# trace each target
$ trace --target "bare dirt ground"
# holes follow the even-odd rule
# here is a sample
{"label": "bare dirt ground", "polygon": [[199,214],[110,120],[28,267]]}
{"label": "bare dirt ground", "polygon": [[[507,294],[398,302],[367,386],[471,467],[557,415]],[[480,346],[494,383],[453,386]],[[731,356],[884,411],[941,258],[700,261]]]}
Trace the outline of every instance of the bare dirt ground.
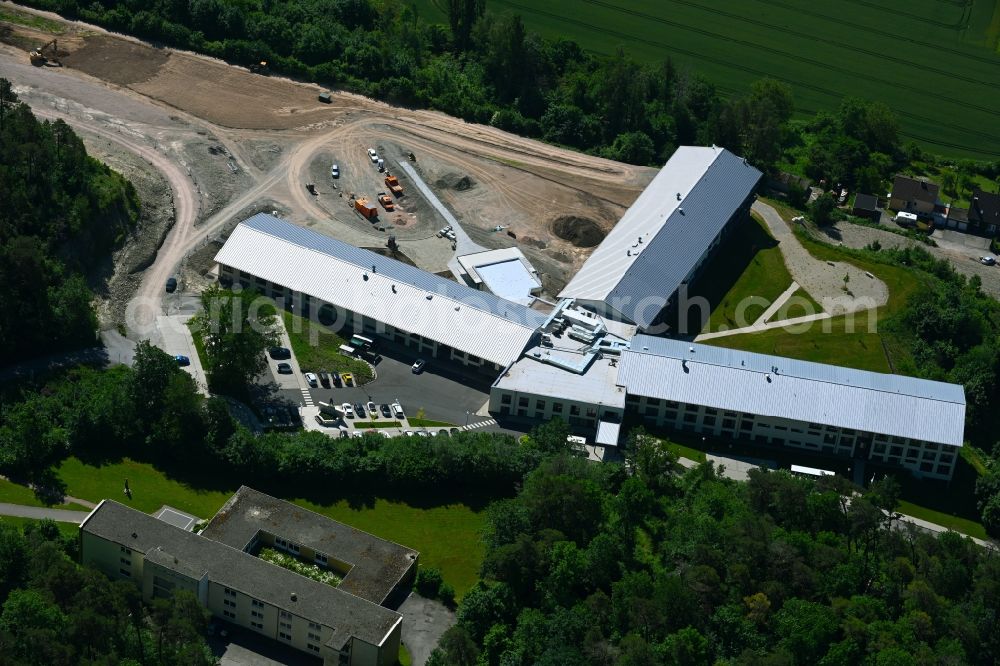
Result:
{"label": "bare dirt ground", "polygon": [[[19,95],[45,118],[63,118],[103,151],[100,156],[135,178],[143,200],[163,212],[163,183],[169,184],[175,224],[140,280],[125,280],[146,303],[136,319],[148,323],[175,303],[162,293],[165,279],[180,274],[183,288],[196,291],[203,285],[208,245],[251,210],[280,210],[288,219],[362,247],[383,247],[389,233],[396,234],[405,255],[420,267],[441,273],[453,255],[450,244],[435,233],[444,223],[394,164],[413,150],[417,169],[476,242],[486,247],[519,246],[537,267],[549,294],[557,292],[593,249],[580,238],[605,234],[656,172],[575,153],[432,112],[401,109],[351,94],[335,93],[329,106],[316,100],[319,87],[260,75],[201,56],[154,47],[89,26],[40,13],[62,25],[59,41],[64,68],[30,67],[23,45],[39,42],[47,34],[8,24],[0,34],[0,74],[12,80]],[[350,194],[374,196],[386,187],[365,153],[368,146],[376,148],[407,191],[395,213],[382,212],[377,226],[365,221],[349,207]],[[163,180],[143,177],[117,153],[128,153],[161,174]],[[329,177],[329,165],[336,160],[343,175],[336,183]],[[308,194],[305,183],[316,183],[319,196]],[[188,265],[181,266],[186,255],[202,248]],[[161,237],[151,227],[143,242]],[[106,307],[107,312],[121,312],[120,303]],[[114,290],[112,298],[120,301],[125,296]],[[134,272],[125,261],[122,270]]]}

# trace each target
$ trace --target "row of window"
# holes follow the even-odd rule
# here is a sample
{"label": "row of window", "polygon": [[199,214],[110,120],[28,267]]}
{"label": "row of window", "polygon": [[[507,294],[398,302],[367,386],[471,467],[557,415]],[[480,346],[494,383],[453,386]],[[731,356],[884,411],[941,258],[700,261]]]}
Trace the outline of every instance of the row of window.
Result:
{"label": "row of window", "polygon": [[[536,398],[534,402],[534,409],[537,414],[545,411],[547,404],[545,399]],[[562,414],[564,410],[564,406],[562,402],[553,401],[551,410],[553,414]],[[581,416],[581,407],[576,404],[569,404],[569,416]],[[518,408],[529,408],[529,398],[526,396],[519,396],[517,403]],[[597,408],[592,406],[587,406],[585,410],[587,418],[596,418],[597,414]],[[509,407],[512,403],[512,395],[504,393],[501,397],[501,404]]]}

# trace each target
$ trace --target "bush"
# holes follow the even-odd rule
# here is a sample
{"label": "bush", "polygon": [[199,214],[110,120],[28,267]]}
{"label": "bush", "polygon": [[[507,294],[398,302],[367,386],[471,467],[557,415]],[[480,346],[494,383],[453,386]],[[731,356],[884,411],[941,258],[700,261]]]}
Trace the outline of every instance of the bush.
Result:
{"label": "bush", "polygon": [[[426,598],[438,598],[440,592],[443,584],[443,580],[441,572],[436,568],[425,568],[421,567],[418,571],[415,583],[415,587],[418,593]],[[452,596],[455,594],[452,589]]]}

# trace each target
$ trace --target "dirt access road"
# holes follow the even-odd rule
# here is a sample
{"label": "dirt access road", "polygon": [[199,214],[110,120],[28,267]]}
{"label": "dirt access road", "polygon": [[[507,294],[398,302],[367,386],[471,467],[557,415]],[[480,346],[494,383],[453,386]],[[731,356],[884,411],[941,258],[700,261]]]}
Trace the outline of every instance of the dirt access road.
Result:
{"label": "dirt access road", "polygon": [[[434,234],[441,220],[401,176],[406,193],[398,216],[385,215],[387,230],[382,232],[361,220],[348,205],[350,193],[372,196],[385,187],[365,155],[371,145],[391,164],[411,151],[418,155],[417,170],[459,218],[477,243],[486,247],[519,246],[536,264],[550,293],[560,288],[653,176],[656,170],[629,166],[527,140],[487,126],[472,125],[436,112],[400,109],[352,94],[334,93],[332,105],[318,102],[319,88],[276,77],[265,77],[201,56],[157,48],[83,24],[63,21],[54,15],[21,9],[59,22],[64,68],[30,67],[22,46],[52,36],[10,24],[0,45],[0,74],[12,80],[19,95],[45,118],[61,117],[84,134],[140,156],[165,176],[173,193],[176,221],[151,265],[145,268],[131,312],[132,331],[141,336],[159,313],[176,311],[179,302],[165,296],[163,286],[168,276],[178,273],[186,257],[224,233],[250,211],[278,208],[288,219],[359,246],[382,246],[389,231],[396,234],[404,251],[418,266],[437,271],[446,265],[451,248]],[[331,161],[341,163],[341,181],[327,178]],[[305,182],[316,182],[321,195],[314,197],[305,192]],[[515,232],[517,239],[491,231],[498,225]],[[205,283],[184,285],[195,292]]]}

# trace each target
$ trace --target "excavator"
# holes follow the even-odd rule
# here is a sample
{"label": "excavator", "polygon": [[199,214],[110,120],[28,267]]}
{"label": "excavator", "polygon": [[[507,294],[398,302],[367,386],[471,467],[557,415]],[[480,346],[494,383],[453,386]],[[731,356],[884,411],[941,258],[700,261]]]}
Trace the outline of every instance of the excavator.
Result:
{"label": "excavator", "polygon": [[39,66],[48,65],[61,66],[58,56],[58,51],[57,40],[53,39],[47,43],[29,52],[29,59],[32,65]]}

